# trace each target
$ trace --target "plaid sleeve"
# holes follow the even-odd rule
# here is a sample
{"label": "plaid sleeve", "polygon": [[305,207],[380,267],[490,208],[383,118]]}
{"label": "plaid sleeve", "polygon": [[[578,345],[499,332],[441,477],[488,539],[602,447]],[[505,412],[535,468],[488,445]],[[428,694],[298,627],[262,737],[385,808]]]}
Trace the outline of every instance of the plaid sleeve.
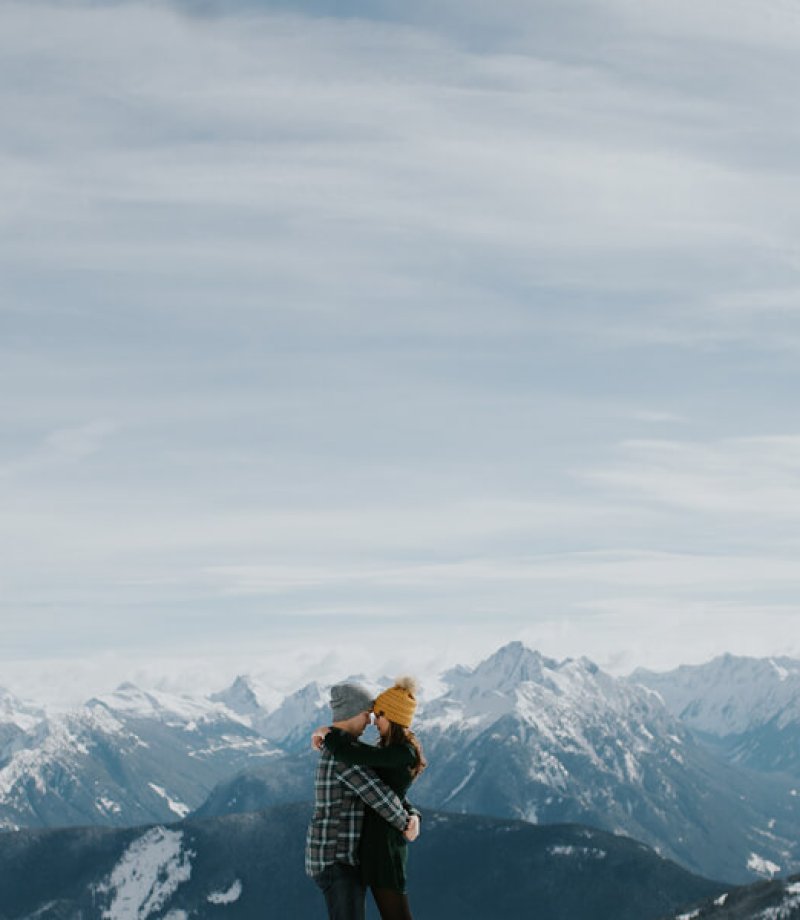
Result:
{"label": "plaid sleeve", "polygon": [[344,767],[336,763],[336,771],[341,781],[369,806],[375,810],[386,821],[401,831],[405,830],[408,822],[408,814],[404,808],[399,797],[370,770],[357,766]]}
{"label": "plaid sleeve", "polygon": [[422,815],[418,808],[410,803],[405,797],[402,801],[402,804],[407,813],[411,815],[415,815],[421,820]]}

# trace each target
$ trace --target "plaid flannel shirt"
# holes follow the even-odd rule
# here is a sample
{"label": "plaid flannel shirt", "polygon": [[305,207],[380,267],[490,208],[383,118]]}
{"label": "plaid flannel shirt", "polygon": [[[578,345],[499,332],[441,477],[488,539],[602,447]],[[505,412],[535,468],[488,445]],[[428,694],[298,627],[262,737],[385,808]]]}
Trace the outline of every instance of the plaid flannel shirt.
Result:
{"label": "plaid flannel shirt", "polygon": [[400,831],[405,829],[409,815],[399,797],[380,781],[371,769],[358,766],[347,766],[336,762],[332,755],[323,747],[317,769],[315,783],[315,810],[307,835],[305,857],[305,871],[311,877],[319,875],[326,866],[339,862],[358,865],[358,849],[366,806],[373,808],[379,815]]}

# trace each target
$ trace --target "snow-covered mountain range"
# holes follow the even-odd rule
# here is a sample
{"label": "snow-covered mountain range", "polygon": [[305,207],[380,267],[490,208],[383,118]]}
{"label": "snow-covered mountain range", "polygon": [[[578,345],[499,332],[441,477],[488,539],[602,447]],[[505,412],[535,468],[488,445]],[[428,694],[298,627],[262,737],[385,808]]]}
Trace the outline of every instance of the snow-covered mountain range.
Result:
{"label": "snow-covered mountain range", "polygon": [[285,751],[308,747],[308,737],[307,726],[323,724],[329,720],[330,716],[328,689],[315,682],[306,685],[296,692],[285,697],[267,696],[251,678],[239,677],[229,689],[213,696],[214,700],[224,703],[264,736],[277,744]]}
{"label": "snow-covered mountain range", "polygon": [[544,823],[579,821],[630,835],[651,845],[659,852],[710,877],[745,879],[752,870],[754,856],[790,869],[800,865],[800,804],[787,782],[772,778],[754,783],[753,776],[719,761],[648,689],[610,676],[585,659],[556,662],[513,642],[470,671],[459,669],[443,677],[448,691],[425,708],[418,725],[434,768],[421,776],[414,793],[421,802],[456,811],[513,816]]}
{"label": "snow-covered mountain range", "polygon": [[706,664],[695,666],[686,666],[661,674],[640,670],[634,672],[630,679],[656,691],[670,711],[684,724],[715,742],[728,760],[764,771],[791,773],[800,784],[800,661],[786,658],[757,659],[724,655]]}
{"label": "snow-covered mountain range", "polygon": [[[629,679],[611,677],[586,659],[554,661],[518,643],[510,643],[473,668],[457,667],[439,677],[440,694],[422,702],[415,725],[431,763],[411,793],[420,806],[541,822],[579,822],[630,835],[703,875],[739,882],[800,869],[800,780],[756,760],[734,755],[710,729],[716,726],[759,732],[766,726],[791,727],[792,685],[800,663],[780,660],[745,669],[753,686],[741,690],[742,659],[725,659],[700,669],[680,669],[671,676],[638,672]],[[327,688],[313,683],[286,697],[244,674],[213,698],[193,699],[146,692],[127,685],[71,714],[52,719],[37,715],[0,750],[0,820],[5,826],[122,825],[180,817],[190,809],[209,816],[310,798],[315,757],[307,747],[310,729],[329,720]],[[746,720],[748,698],[756,714]]]}
{"label": "snow-covered mountain range", "polygon": [[50,717],[30,715],[30,722],[19,726],[19,710],[15,710],[15,723],[21,728],[0,750],[0,828],[45,827],[92,824],[121,826],[181,818],[203,801],[217,782],[256,760],[260,762],[280,753],[270,742],[227,708],[208,700],[195,700],[142,690],[126,683],[110,694],[90,700],[76,712]]}
{"label": "snow-covered mountain range", "polygon": [[755,659],[727,654],[701,665],[680,667],[672,671],[659,673],[638,669],[631,676],[631,681],[641,683],[658,691],[668,708],[690,727],[718,737],[741,734],[776,719],[783,724],[800,720],[800,661],[788,658]]}
{"label": "snow-covered mountain range", "polygon": [[[472,669],[459,667],[440,676],[443,692],[420,707],[415,725],[432,764],[413,788],[413,797],[420,806],[521,818],[541,822],[582,821],[641,839],[663,854],[709,876],[740,881],[794,869],[799,859],[800,804],[792,778],[764,775],[733,765],[667,710],[659,696],[637,682],[613,678],[585,659],[557,662],[512,642]],[[198,813],[210,815],[277,804],[285,787],[295,796],[303,768],[295,761],[282,777],[280,758],[259,772],[250,770],[220,785]],[[306,688],[283,702],[294,718],[290,741],[301,737],[305,748],[310,729],[326,718],[316,703],[302,707],[300,702],[318,698]],[[284,740],[278,732],[272,738],[280,747]],[[310,771],[304,787],[310,792]]]}

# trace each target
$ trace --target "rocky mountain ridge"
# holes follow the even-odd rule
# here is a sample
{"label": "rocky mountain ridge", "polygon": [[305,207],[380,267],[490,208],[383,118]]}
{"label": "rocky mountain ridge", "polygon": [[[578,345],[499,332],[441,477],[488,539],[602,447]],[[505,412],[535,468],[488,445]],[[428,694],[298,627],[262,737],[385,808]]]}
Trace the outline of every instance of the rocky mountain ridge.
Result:
{"label": "rocky mountain ridge", "polygon": [[[790,776],[753,770],[709,744],[665,705],[661,691],[645,686],[642,680],[611,677],[587,659],[553,660],[517,643],[507,644],[473,668],[457,667],[440,676],[437,697],[422,701],[415,724],[432,764],[414,787],[413,796],[420,806],[546,823],[581,822],[640,839],[700,874],[742,882],[800,868],[800,798]],[[327,688],[312,683],[285,698],[243,676],[211,699],[193,699],[146,692],[127,684],[70,716],[46,719],[5,748],[0,763],[0,818],[7,827],[79,824],[124,825],[183,817],[190,809],[209,816],[260,808],[310,797],[314,763],[307,741],[312,727],[328,721]]]}
{"label": "rocky mountain ridge", "polygon": [[704,736],[729,763],[740,764],[766,773],[785,773],[794,777],[800,788],[800,661],[787,658],[758,659],[725,655],[703,665],[685,666],[660,674],[639,670],[631,676],[631,682],[646,686],[658,693],[666,706],[683,724]]}
{"label": "rocky mountain ridge", "polygon": [[87,824],[122,826],[185,816],[205,799],[216,783],[250,763],[277,755],[278,750],[223,705],[143,690],[126,683],[111,694],[90,700],[77,711],[41,719],[6,745],[0,753],[0,828],[47,827]]}

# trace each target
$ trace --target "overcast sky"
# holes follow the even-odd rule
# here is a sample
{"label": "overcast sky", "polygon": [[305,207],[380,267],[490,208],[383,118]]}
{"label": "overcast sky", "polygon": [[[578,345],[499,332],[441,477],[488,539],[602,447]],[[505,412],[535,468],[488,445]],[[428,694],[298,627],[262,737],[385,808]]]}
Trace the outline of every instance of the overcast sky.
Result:
{"label": "overcast sky", "polygon": [[0,16],[0,684],[28,692],[82,693],[130,677],[177,687],[211,685],[243,670],[260,670],[284,685],[342,669],[427,668],[479,656],[516,637],[555,657],[586,655],[614,672],[704,660],[720,652],[800,655],[797,621],[800,586],[800,101],[800,15],[789,0],[519,0],[498,6],[481,2],[53,2],[1,0]]}

